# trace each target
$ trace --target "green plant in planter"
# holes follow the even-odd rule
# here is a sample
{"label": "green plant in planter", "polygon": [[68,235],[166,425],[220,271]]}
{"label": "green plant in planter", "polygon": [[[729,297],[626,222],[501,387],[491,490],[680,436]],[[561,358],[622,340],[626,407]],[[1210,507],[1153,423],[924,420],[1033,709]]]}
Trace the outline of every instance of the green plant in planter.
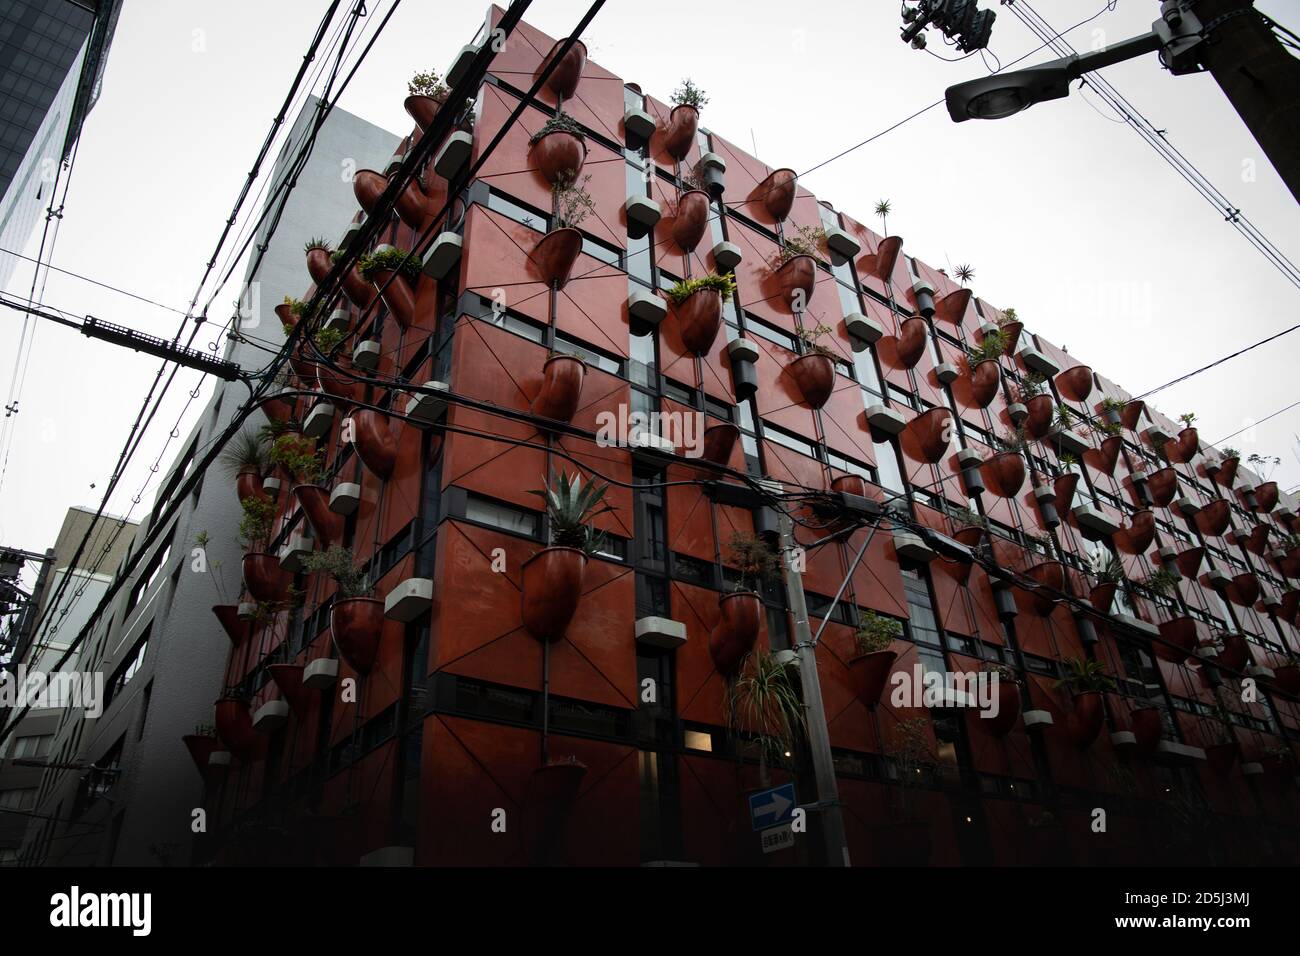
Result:
{"label": "green plant in planter", "polygon": [[882,219],[882,231],[886,236],[888,235],[887,222],[887,217],[892,211],[891,202],[887,199],[882,199],[877,202],[874,208],[874,214]]}
{"label": "green plant in planter", "polygon": [[1029,399],[1042,393],[1046,381],[1044,376],[1035,372],[1025,376],[1017,386],[1017,392],[1020,402],[1024,403]]}
{"label": "green plant in planter", "polygon": [[1099,583],[1110,583],[1119,584],[1125,580],[1124,566],[1118,556],[1103,549],[1099,549],[1091,553],[1089,560],[1092,574],[1096,577]]}
{"label": "green plant in planter", "polygon": [[1076,694],[1092,691],[1114,691],[1116,686],[1114,680],[1104,672],[1103,665],[1097,661],[1080,658],[1070,658],[1064,661],[1066,673],[1054,683],[1055,688],[1065,686]]}
{"label": "green plant in planter", "polygon": [[1230,447],[1226,447],[1221,451],[1222,459],[1239,458],[1240,454],[1238,449]]}
{"label": "green plant in planter", "polygon": [[1000,329],[995,329],[986,334],[978,346],[970,351],[970,362],[972,366],[988,360],[996,360],[1005,354],[1009,341],[1007,334]]}
{"label": "green plant in planter", "polygon": [[1251,453],[1247,459],[1247,463],[1261,474],[1266,482],[1269,478],[1273,470],[1282,463],[1280,457],[1261,455],[1257,453]]}
{"label": "green plant in planter", "polygon": [[955,270],[955,274],[962,286],[973,279],[975,272],[974,268],[968,264],[959,264]]}
{"label": "green plant in planter", "polygon": [[296,432],[285,432],[275,439],[271,447],[269,456],[271,463],[282,468],[302,484],[317,484],[325,474],[322,454],[317,448],[314,440]]}
{"label": "green plant in planter", "polygon": [[672,94],[671,100],[674,105],[684,105],[693,107],[699,110],[703,108],[709,100],[704,91],[695,85],[690,78],[686,77]]}
{"label": "green plant in planter", "polygon": [[396,247],[388,247],[367,254],[361,257],[356,266],[363,280],[370,281],[377,271],[386,270],[398,272],[409,281],[418,280],[423,264],[421,256]]}
{"label": "green plant in planter", "polygon": [[1126,403],[1111,397],[1105,397],[1101,403],[1101,408],[1103,412],[1108,411],[1119,411],[1123,409]]}
{"label": "green plant in planter", "polygon": [[1057,428],[1064,430],[1070,429],[1073,425],[1076,419],[1076,412],[1071,408],[1063,403],[1058,403],[1055,410],[1056,414],[1055,423]]}
{"label": "green plant in planter", "polygon": [[215,725],[210,723],[200,723],[195,725],[194,732],[194,736],[213,738],[217,737]]}
{"label": "green plant in planter", "polygon": [[1001,316],[995,321],[1000,326],[1019,321],[1016,309],[1008,307],[1002,311]]}
{"label": "green plant in planter", "polygon": [[319,328],[312,333],[312,339],[318,349],[325,355],[331,354],[341,343],[346,337],[346,333],[336,328]]}
{"label": "green plant in planter", "polygon": [[554,221],[554,229],[575,228],[590,215],[595,213],[595,204],[586,187],[591,178],[590,174],[586,175],[579,181],[570,174],[565,174],[554,185],[552,189],[555,206]]}
{"label": "green plant in planter", "polygon": [[1108,437],[1118,435],[1122,432],[1123,428],[1122,424],[1117,422],[1109,422],[1102,419],[1098,419],[1087,422],[1094,432]]}
{"label": "green plant in planter", "polygon": [[1061,468],[1062,472],[1069,472],[1078,462],[1077,456],[1070,453],[1066,452],[1058,455],[1058,462]]}
{"label": "green plant in planter", "polygon": [[312,237],[304,246],[304,252],[309,253],[318,249],[334,255],[328,240],[321,237]]}
{"label": "green plant in planter", "polygon": [[1019,674],[1010,666],[994,661],[984,661],[981,665],[981,671],[990,674],[996,674],[998,679],[999,683],[1020,684]]}
{"label": "green plant in planter", "polygon": [[241,429],[230,441],[218,459],[226,475],[232,478],[242,473],[251,472],[261,475],[265,473],[269,462],[265,441],[260,434]]}
{"label": "green plant in planter", "polygon": [[815,327],[801,329],[798,333],[798,337],[802,343],[804,354],[813,354],[825,356],[834,359],[837,354],[834,349],[821,343],[822,337],[831,333],[832,329],[825,325],[819,325]]}
{"label": "green plant in planter", "polygon": [[775,655],[763,651],[748,655],[744,667],[731,684],[726,699],[725,715],[728,727],[734,735],[746,730],[752,734],[759,753],[760,784],[765,787],[770,785],[768,769],[771,765],[786,765],[796,746],[802,741],[805,722],[803,706],[795,687],[797,679],[793,664],[779,660]]}
{"label": "green plant in planter", "polygon": [[528,492],[542,498],[545,504],[551,531],[552,545],[577,548],[590,556],[604,550],[606,534],[593,528],[590,523],[596,516],[616,510],[603,502],[610,486],[595,481],[584,487],[580,475],[571,476],[566,472],[561,472],[554,480],[554,486],[548,484],[543,490],[535,490]]}
{"label": "green plant in planter", "polygon": [[951,507],[948,512],[950,518],[959,528],[978,527],[987,530],[988,526],[988,519],[978,513],[965,508]]}
{"label": "green plant in planter", "polygon": [[324,573],[336,582],[339,601],[368,596],[373,589],[369,582],[365,573],[356,566],[355,557],[351,549],[336,545],[323,552],[312,552],[302,558],[302,567],[305,572],[313,574]]}
{"label": "green plant in planter", "polygon": [[998,453],[1009,452],[1022,453],[1026,452],[1028,445],[1028,439],[1023,427],[1014,430],[1010,430],[998,435],[993,435],[993,445]]}
{"label": "green plant in planter", "polygon": [[1143,583],[1144,587],[1157,596],[1167,597],[1175,591],[1179,578],[1163,567],[1152,571]]}
{"label": "green plant in planter", "polygon": [[285,296],[283,300],[283,304],[288,305],[291,313],[300,318],[307,317],[311,314],[309,308],[309,303],[305,301],[289,296]]}
{"label": "green plant in planter", "polygon": [[779,556],[771,550],[762,538],[746,532],[737,531],[732,534],[727,549],[728,562],[740,572],[734,591],[760,590],[763,584],[776,580],[780,561]]}
{"label": "green plant in planter", "polygon": [[709,273],[703,276],[678,281],[664,293],[670,298],[674,304],[679,305],[696,292],[702,290],[711,290],[720,293],[724,299],[734,296],[737,286],[734,275],[720,275]]}
{"label": "green plant in planter", "polygon": [[442,77],[435,71],[416,73],[408,83],[408,95],[439,97],[445,97],[449,91],[442,81]]}
{"label": "green plant in planter", "polygon": [[771,263],[773,270],[777,269],[792,259],[802,256],[810,256],[821,265],[825,262],[821,251],[826,242],[826,233],[823,227],[801,226],[791,235],[785,237],[783,242]]}
{"label": "green plant in planter", "polygon": [[554,116],[549,118],[530,139],[530,143],[535,143],[545,136],[553,132],[562,132],[571,134],[585,141],[585,134],[577,122],[565,112],[561,111]]}
{"label": "green plant in planter", "polygon": [[1185,413],[1178,416],[1178,420],[1183,423],[1184,427],[1187,428],[1191,428],[1198,417],[1193,413]]}
{"label": "green plant in planter", "polygon": [[903,630],[902,623],[895,619],[877,614],[875,611],[869,610],[862,613],[854,637],[858,652],[862,655],[889,650],[893,641],[901,637]]}
{"label": "green plant in planter", "polygon": [[241,500],[242,517],[239,526],[238,535],[247,552],[256,551],[265,546],[270,537],[277,507],[272,501],[254,496],[249,496]]}

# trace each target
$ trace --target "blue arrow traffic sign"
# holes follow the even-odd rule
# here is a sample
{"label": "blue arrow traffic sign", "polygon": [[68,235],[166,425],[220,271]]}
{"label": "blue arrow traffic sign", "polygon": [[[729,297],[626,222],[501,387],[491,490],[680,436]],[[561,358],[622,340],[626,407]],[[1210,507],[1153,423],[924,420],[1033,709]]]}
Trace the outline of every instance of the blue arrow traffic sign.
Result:
{"label": "blue arrow traffic sign", "polygon": [[751,815],[752,827],[753,831],[759,831],[790,821],[797,802],[793,782],[783,785],[754,793],[748,796]]}

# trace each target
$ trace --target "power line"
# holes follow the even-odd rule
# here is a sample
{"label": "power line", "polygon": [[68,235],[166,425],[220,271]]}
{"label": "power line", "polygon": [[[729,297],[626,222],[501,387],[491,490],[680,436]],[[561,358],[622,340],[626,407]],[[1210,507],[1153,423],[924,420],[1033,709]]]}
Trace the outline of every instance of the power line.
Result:
{"label": "power line", "polygon": [[26,261],[43,265],[45,269],[57,272],[123,295],[133,299],[182,316],[187,314],[183,311],[140,295],[70,270],[54,266],[49,263],[40,263],[36,260],[8,249],[0,248],[0,254],[7,254]]}
{"label": "power line", "polygon": [[1253,423],[1242,428],[1237,431],[1209,443],[1216,446],[1222,442],[1234,437],[1282,414],[1300,405],[1300,401],[1297,401]]}
{"label": "power line", "polygon": [[1250,351],[1269,343],[1300,328],[1299,323],[1252,344],[1220,358],[1210,363],[1183,375],[1171,381],[1142,393],[1135,398],[1142,399],[1189,379]]}

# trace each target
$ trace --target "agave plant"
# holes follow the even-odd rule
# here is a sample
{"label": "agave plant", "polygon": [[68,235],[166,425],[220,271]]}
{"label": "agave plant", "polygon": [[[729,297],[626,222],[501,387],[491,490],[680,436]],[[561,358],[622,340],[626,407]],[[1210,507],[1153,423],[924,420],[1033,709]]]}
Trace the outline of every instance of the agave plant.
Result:
{"label": "agave plant", "polygon": [[219,460],[224,470],[231,478],[243,473],[252,472],[260,475],[265,473],[269,462],[265,441],[261,435],[247,430],[241,430],[230,441],[220,455]]}
{"label": "agave plant", "polygon": [[744,729],[752,732],[759,750],[761,786],[769,786],[768,766],[785,764],[802,736],[805,721],[803,705],[795,689],[793,662],[779,660],[774,654],[760,652],[749,655],[744,667],[731,686],[726,702],[727,725],[735,732]]}
{"label": "agave plant", "polygon": [[1104,672],[1103,665],[1098,661],[1079,658],[1069,658],[1065,662],[1066,673],[1055,683],[1055,687],[1068,686],[1075,694],[1094,691],[1113,691],[1116,685],[1113,679]]}
{"label": "agave plant", "polygon": [[889,199],[882,199],[877,202],[874,208],[874,214],[882,219],[882,233],[888,236],[887,219],[892,210]]}
{"label": "agave plant", "polygon": [[606,534],[591,527],[590,522],[601,514],[615,510],[602,502],[610,486],[595,481],[584,487],[581,476],[561,472],[554,480],[553,487],[550,483],[543,489],[528,492],[543,498],[551,528],[553,545],[578,548],[590,555],[603,551]]}

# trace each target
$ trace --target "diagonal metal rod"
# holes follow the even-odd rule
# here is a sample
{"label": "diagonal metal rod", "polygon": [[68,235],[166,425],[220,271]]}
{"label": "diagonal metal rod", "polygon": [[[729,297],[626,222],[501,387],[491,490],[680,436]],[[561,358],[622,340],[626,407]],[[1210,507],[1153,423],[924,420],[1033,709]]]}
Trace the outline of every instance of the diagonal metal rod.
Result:
{"label": "diagonal metal rod", "polygon": [[830,618],[834,613],[839,601],[843,594],[853,574],[860,563],[875,534],[881,526],[878,522],[870,531],[854,559],[832,601],[831,605],[811,641],[812,646],[816,646]]}

